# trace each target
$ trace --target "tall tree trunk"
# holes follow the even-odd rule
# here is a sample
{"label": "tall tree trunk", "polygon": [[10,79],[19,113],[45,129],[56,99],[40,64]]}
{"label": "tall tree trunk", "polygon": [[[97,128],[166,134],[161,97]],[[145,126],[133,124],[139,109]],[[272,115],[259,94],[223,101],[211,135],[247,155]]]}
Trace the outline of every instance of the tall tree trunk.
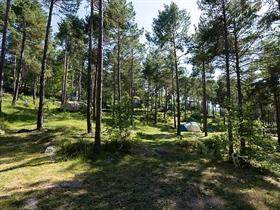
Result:
{"label": "tall tree trunk", "polygon": [[158,111],[158,89],[156,84],[155,90],[155,94],[154,107],[155,105],[154,114],[154,123],[156,126],[158,119],[158,115],[157,117]]}
{"label": "tall tree trunk", "polygon": [[241,73],[239,55],[239,45],[235,19],[234,21],[234,38],[235,56],[237,81],[238,103],[238,108],[239,126],[240,144],[240,153],[243,154],[244,154],[246,148],[245,139],[243,136],[243,129],[244,131],[243,124],[243,98],[241,86]]}
{"label": "tall tree trunk", "polygon": [[280,153],[280,109],[279,96],[277,92],[275,92],[274,95],[274,100],[276,112],[276,119],[277,129],[278,143],[278,147],[277,151],[279,151]]}
{"label": "tall tree trunk", "polygon": [[14,59],[13,72],[13,96],[15,94],[16,86],[16,81],[17,67],[17,59],[16,55],[14,55]]}
{"label": "tall tree trunk", "polygon": [[32,90],[33,100],[33,104],[36,104],[37,88],[37,77],[35,73],[34,72],[33,79],[33,86]]}
{"label": "tall tree trunk", "polygon": [[20,85],[22,74],[23,68],[22,70],[23,62],[23,57],[25,48],[26,36],[26,31],[25,27],[23,28],[22,37],[21,48],[20,52],[20,56],[18,66],[16,80],[16,84],[15,91],[13,97],[12,105],[15,107],[16,105],[16,103],[18,99]]}
{"label": "tall tree trunk", "polygon": [[92,101],[93,105],[93,119],[95,122],[96,118],[96,95],[97,87],[98,71],[98,65],[97,63],[95,70],[93,78],[94,77],[93,81],[94,79],[93,83],[94,81],[93,88],[93,103]]}
{"label": "tall tree trunk", "polygon": [[113,70],[113,90],[114,88],[113,93],[113,122],[115,119],[116,104],[116,85],[117,87],[116,82],[116,69],[114,65]]}
{"label": "tall tree trunk", "polygon": [[[82,100],[81,99],[82,87],[82,69],[81,69],[79,70],[78,81],[78,101]],[[80,67],[82,68],[82,66]]]}
{"label": "tall tree trunk", "polygon": [[208,115],[207,106],[207,101],[206,84],[206,76],[205,63],[203,60],[202,69],[203,67],[202,71],[202,75],[203,91],[203,130],[205,134],[205,136],[208,136],[208,132],[207,119]]}
{"label": "tall tree trunk", "polygon": [[230,56],[229,51],[228,32],[228,27],[226,11],[226,0],[221,0],[222,6],[223,20],[224,40],[224,47],[226,59],[226,79],[227,85],[226,83],[227,91],[227,99],[226,106],[228,114],[227,120],[228,126],[228,133],[229,145],[229,149],[228,154],[230,159],[233,152],[233,141],[232,126],[231,115],[232,117],[231,102],[231,93],[230,74],[230,61],[229,63]]}
{"label": "tall tree trunk", "polygon": [[68,72],[69,61],[68,57],[67,46],[65,49],[64,62],[64,66],[63,83],[62,93],[61,100],[61,107],[64,107],[67,100],[67,88]]}
{"label": "tall tree trunk", "polygon": [[99,28],[98,47],[98,73],[96,97],[96,124],[95,137],[95,141],[94,148],[95,152],[100,152],[101,146],[101,131],[102,111],[102,90],[103,64],[103,0],[99,0]]}
{"label": "tall tree trunk", "polygon": [[91,10],[90,12],[89,31],[89,43],[88,56],[88,60],[87,83],[87,131],[88,133],[92,133],[92,116],[91,118],[92,110],[92,78],[92,65],[93,61],[92,46],[92,39],[93,15],[93,10],[94,5],[93,0],[91,0],[90,5],[91,3],[90,10]]}
{"label": "tall tree trunk", "polygon": [[121,66],[120,61],[121,63],[120,58],[121,60],[120,55],[121,48],[120,41],[120,32],[118,31],[117,49],[117,79],[118,95],[118,106],[120,105],[121,101],[121,79],[120,66],[120,64]]}
{"label": "tall tree trunk", "polygon": [[176,94],[177,116],[177,134],[178,136],[181,135],[180,124],[181,120],[180,119],[181,115],[180,104],[180,95],[179,78],[178,62],[177,57],[176,46],[175,39],[173,39],[173,49],[174,61],[175,69],[176,85]]}
{"label": "tall tree trunk", "polygon": [[133,97],[134,97],[133,93],[134,77],[133,73],[134,69],[134,51],[132,47],[131,52],[132,58],[131,62],[130,75],[130,88],[129,92],[130,98],[130,125],[133,125],[133,111],[134,113],[133,104]]}
{"label": "tall tree trunk", "polygon": [[174,69],[172,69],[172,103],[173,119],[173,126],[175,130],[177,126],[176,125],[176,109],[175,102],[174,87]]}
{"label": "tall tree trunk", "polygon": [[9,15],[11,0],[7,0],[6,3],[6,7],[4,19],[4,25],[2,31],[3,31],[2,36],[2,45],[1,49],[0,66],[0,113],[2,112],[2,108],[3,94],[4,76],[4,66],[6,51],[6,44],[8,23]]}
{"label": "tall tree trunk", "polygon": [[168,107],[168,89],[169,88],[165,87],[165,102],[164,115],[164,119],[166,119],[166,115]]}

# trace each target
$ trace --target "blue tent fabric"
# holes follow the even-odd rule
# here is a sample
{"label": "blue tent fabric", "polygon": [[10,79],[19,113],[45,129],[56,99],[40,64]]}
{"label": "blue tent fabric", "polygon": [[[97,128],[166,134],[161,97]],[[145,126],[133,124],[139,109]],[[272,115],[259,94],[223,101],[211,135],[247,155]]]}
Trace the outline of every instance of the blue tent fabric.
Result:
{"label": "blue tent fabric", "polygon": [[187,127],[185,123],[180,125],[180,130],[183,131],[187,132],[187,130],[188,132]]}

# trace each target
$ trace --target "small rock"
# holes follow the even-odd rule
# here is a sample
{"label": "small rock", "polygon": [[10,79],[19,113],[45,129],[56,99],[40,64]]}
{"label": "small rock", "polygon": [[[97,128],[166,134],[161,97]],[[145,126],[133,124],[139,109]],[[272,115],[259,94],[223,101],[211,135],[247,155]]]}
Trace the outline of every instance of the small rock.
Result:
{"label": "small rock", "polygon": [[25,204],[24,209],[30,209],[28,210],[38,209],[38,200],[34,198],[30,198],[32,199],[28,199],[26,202],[26,206]]}
{"label": "small rock", "polygon": [[56,150],[55,146],[48,146],[45,151],[44,153],[50,155],[55,155],[53,154],[57,151]]}

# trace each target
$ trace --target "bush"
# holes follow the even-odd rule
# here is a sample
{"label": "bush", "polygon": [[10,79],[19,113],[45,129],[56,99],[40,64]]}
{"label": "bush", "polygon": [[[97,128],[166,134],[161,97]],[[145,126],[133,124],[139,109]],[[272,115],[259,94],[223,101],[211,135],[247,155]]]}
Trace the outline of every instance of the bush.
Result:
{"label": "bush", "polygon": [[218,158],[222,158],[225,153],[226,155],[226,150],[228,142],[227,136],[225,134],[223,135],[216,136],[212,138],[209,138],[203,141],[203,143],[207,149],[207,153],[211,153],[213,155]]}

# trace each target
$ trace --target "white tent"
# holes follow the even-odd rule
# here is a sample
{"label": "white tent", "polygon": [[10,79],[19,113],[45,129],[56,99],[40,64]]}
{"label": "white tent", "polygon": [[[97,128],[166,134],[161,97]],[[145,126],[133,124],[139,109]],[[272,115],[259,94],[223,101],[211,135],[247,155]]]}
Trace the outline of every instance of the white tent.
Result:
{"label": "white tent", "polygon": [[190,132],[201,132],[201,130],[199,124],[196,122],[190,122],[186,124],[187,130]]}

